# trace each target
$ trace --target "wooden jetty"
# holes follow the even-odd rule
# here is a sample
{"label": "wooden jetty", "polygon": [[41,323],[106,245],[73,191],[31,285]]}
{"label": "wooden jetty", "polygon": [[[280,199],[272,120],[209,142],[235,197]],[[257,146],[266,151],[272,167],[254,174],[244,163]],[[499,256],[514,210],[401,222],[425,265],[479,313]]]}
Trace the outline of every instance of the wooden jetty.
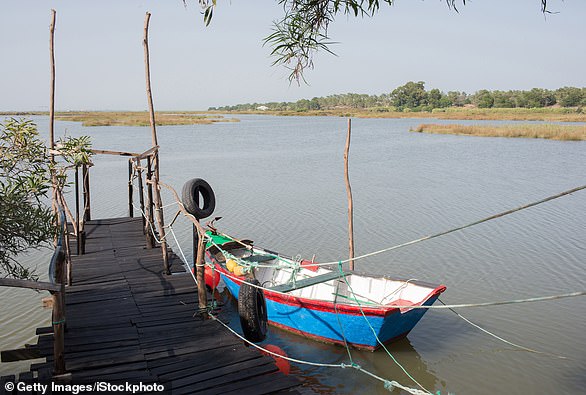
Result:
{"label": "wooden jetty", "polygon": [[[58,379],[65,383],[92,384],[98,382],[115,384],[128,383],[155,383],[165,386],[166,393],[215,394],[244,393],[259,394],[284,392],[296,394],[300,379],[279,372],[272,358],[263,355],[254,348],[249,347],[214,320],[204,320],[197,315],[198,297],[193,278],[184,268],[179,258],[170,249],[168,259],[172,275],[163,274],[160,248],[145,248],[142,219],[127,217],[101,220],[91,220],[85,223],[85,255],[72,256],[72,284],[65,289],[66,328],[64,339],[65,374],[53,378],[53,327],[37,329],[38,343],[33,347],[46,362],[31,365],[31,371],[20,375],[19,380],[33,383]],[[0,384],[10,380],[15,381],[15,377],[1,377]]]}

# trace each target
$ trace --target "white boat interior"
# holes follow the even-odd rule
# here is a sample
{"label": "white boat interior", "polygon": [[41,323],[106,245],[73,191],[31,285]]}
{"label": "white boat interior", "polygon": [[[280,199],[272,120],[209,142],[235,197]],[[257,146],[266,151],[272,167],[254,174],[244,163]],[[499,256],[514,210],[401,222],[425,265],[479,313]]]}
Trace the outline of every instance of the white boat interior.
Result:
{"label": "white boat interior", "polygon": [[[308,268],[301,265],[293,259],[257,248],[244,248],[241,244],[221,246],[224,252],[215,250],[214,257],[219,263],[226,264],[226,256],[251,271],[262,286],[274,291],[286,293],[292,296],[341,304],[354,305],[359,304],[365,307],[390,306],[406,306],[422,304],[430,295],[435,287],[420,283],[415,280],[399,280],[378,276],[361,275],[354,272],[345,272],[344,276],[337,270],[319,266]],[[403,307],[402,312],[409,309]]]}

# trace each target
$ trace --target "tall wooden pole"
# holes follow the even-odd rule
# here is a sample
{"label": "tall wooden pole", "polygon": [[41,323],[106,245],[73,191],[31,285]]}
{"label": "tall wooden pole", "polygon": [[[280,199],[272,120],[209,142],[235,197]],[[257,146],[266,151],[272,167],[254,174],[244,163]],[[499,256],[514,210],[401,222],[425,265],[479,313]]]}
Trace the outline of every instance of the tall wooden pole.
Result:
{"label": "tall wooden pole", "polygon": [[[55,97],[55,67],[54,44],[54,36],[56,17],[56,12],[53,8],[51,11],[50,36],[50,67],[51,71],[50,92],[49,123],[50,149],[51,149],[50,158],[51,167],[53,167],[55,163],[55,158],[53,151],[55,147],[54,134],[54,111],[55,103],[54,105]],[[51,170],[52,172],[51,176],[52,180],[52,204],[53,212],[57,214],[57,199],[56,182],[54,170]]]}
{"label": "tall wooden pole", "polygon": [[[54,34],[56,18],[56,12],[53,8],[51,11],[50,36],[50,62],[51,72],[50,95],[50,102],[49,115],[50,119],[49,126],[50,144],[50,148],[52,152],[55,146],[54,139],[54,110],[55,88],[55,67],[54,44]],[[51,162],[54,163],[54,154],[51,152]]]}
{"label": "tall wooden pole", "polygon": [[[159,182],[159,156],[157,150],[153,157],[154,175],[153,179],[154,191],[154,199],[157,223],[159,230],[159,236],[161,239],[161,245],[163,260],[163,270],[165,274],[170,274],[166,241],[164,237],[164,222]],[[147,96],[149,108],[152,140],[152,146],[154,147],[158,145],[156,130],[154,105],[153,104],[150,77],[149,50],[148,43],[148,32],[149,22],[151,14],[147,12],[145,17],[144,28],[144,37],[143,41],[145,62],[145,72]]]}
{"label": "tall wooden pole", "polygon": [[349,178],[348,161],[350,144],[351,134],[351,120],[349,117],[348,122],[348,126],[346,143],[344,157],[345,168],[344,169],[345,180],[348,202],[348,227],[349,249],[349,266],[350,270],[354,270],[354,250],[353,227],[353,204],[352,193]]}

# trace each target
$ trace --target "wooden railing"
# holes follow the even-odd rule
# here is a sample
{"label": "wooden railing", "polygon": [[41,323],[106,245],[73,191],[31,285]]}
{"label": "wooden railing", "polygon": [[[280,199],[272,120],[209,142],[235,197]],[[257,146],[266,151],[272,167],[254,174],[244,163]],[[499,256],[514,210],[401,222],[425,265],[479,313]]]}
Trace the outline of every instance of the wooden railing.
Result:
{"label": "wooden railing", "polygon": [[[155,203],[153,191],[154,182],[153,177],[155,173],[153,169],[154,156],[158,154],[158,145],[140,154],[137,154],[130,158],[128,164],[128,209],[130,217],[134,217],[134,186],[133,182],[136,177],[137,183],[138,193],[141,215],[143,223],[143,232],[146,237],[146,242],[147,248],[152,248],[155,244],[155,238],[153,233],[155,216],[155,209],[163,210],[161,208],[157,208]],[[159,228],[159,234],[163,234],[163,230]],[[146,167],[143,167],[143,160],[145,161]],[[146,201],[145,198],[145,183],[146,185]],[[146,178],[143,183],[143,176]],[[167,252],[163,250],[163,255]]]}
{"label": "wooden railing", "polygon": [[[160,212],[162,218],[162,207],[157,207],[153,189],[155,182],[154,177],[157,164],[155,158],[158,154],[159,147],[155,146],[142,153],[95,149],[91,150],[93,154],[109,155],[130,157],[128,164],[128,212],[130,217],[135,217],[134,202],[134,191],[133,180],[137,177],[138,185],[138,194],[143,225],[143,231],[145,235],[147,248],[155,247],[155,235],[152,230],[159,226],[158,232],[162,234],[162,225],[154,214]],[[85,254],[85,223],[91,219],[90,172],[90,167],[86,165],[81,165],[82,181],[79,180],[79,167],[75,168],[74,186],[75,200],[75,217],[67,207],[66,199],[60,199],[66,207],[66,211],[73,226],[73,233],[76,237],[76,251],[79,256]],[[164,263],[168,262],[166,256],[167,250],[162,249]],[[169,268],[165,265],[162,269],[167,272]],[[80,202],[80,195],[83,195],[83,203]],[[68,279],[70,279],[70,271],[68,271]],[[60,154],[55,149],[54,154]],[[66,284],[71,285],[70,280]]]}

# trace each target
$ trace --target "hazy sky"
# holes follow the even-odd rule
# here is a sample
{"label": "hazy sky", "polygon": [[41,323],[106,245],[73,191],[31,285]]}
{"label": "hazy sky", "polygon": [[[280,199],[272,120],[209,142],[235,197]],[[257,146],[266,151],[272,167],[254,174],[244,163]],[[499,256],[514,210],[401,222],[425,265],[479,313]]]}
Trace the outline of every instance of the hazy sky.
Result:
{"label": "hazy sky", "polygon": [[205,28],[197,1],[189,0],[187,9],[181,0],[152,1],[74,0],[51,1],[43,0],[0,0],[0,110],[47,110],[49,102],[49,29],[51,8],[57,9],[56,46],[57,82],[56,109],[146,110],[142,37],[145,12],[151,11],[150,35],[151,69],[155,108],[161,110],[194,110],[217,106],[249,102],[288,101],[349,92],[376,94],[387,93],[408,81],[426,81],[426,89],[457,90],[472,93],[480,89],[530,89],[534,87],[553,89],[564,86],[586,87],[586,0],[549,0],[551,10],[560,12],[544,16],[540,11],[540,0],[471,0],[457,12],[448,10],[443,0],[397,0],[394,6],[381,5],[381,11],[373,18],[339,18],[331,25],[329,33],[333,41],[340,42],[332,48],[338,56],[319,54],[315,60],[315,69],[306,73],[309,85],[289,85],[285,68],[271,66],[270,49],[262,46],[262,39],[271,32],[272,21],[283,15],[277,1],[220,0],[211,25]]}

